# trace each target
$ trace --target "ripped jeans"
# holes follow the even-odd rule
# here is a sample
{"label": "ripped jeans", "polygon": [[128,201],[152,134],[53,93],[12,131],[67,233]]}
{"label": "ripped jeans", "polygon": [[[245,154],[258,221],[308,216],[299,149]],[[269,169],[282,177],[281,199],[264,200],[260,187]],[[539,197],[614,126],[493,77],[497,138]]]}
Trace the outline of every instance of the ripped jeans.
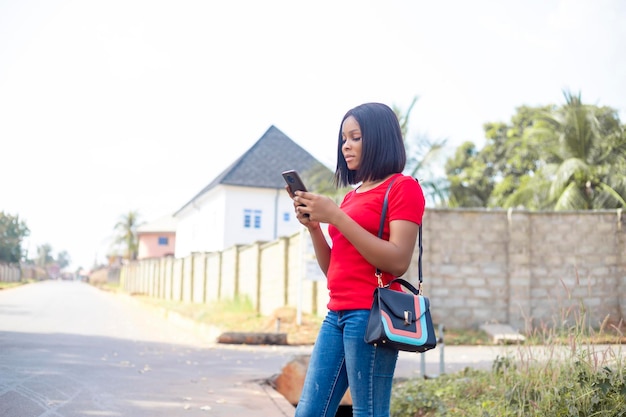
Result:
{"label": "ripped jeans", "polygon": [[353,417],[388,417],[393,379],[398,354],[397,350],[384,347],[375,347],[364,342],[364,335],[370,310],[346,310],[337,312],[329,311],[323,322],[312,353],[301,395],[294,417],[334,417],[338,409],[341,400],[349,386],[353,405],[352,409]]}

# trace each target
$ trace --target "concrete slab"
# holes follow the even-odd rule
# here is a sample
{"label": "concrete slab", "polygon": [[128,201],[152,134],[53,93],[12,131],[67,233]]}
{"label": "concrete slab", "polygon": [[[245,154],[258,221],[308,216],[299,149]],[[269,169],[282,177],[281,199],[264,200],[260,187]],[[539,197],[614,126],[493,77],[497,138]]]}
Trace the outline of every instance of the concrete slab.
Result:
{"label": "concrete slab", "polygon": [[480,326],[480,329],[484,331],[492,338],[493,342],[498,344],[503,343],[516,343],[525,341],[525,336],[522,335],[511,326],[508,324],[496,324],[490,323],[488,324],[484,324]]}

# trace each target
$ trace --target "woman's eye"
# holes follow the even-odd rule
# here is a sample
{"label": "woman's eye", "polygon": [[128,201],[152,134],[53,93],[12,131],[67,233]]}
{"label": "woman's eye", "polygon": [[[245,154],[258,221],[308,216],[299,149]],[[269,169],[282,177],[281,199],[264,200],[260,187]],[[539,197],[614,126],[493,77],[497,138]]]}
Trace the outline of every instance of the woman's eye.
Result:
{"label": "woman's eye", "polygon": [[362,139],[359,135],[359,137],[355,137],[347,138],[346,137],[342,138],[342,144],[344,144],[349,140],[353,142],[357,142],[361,140]]}

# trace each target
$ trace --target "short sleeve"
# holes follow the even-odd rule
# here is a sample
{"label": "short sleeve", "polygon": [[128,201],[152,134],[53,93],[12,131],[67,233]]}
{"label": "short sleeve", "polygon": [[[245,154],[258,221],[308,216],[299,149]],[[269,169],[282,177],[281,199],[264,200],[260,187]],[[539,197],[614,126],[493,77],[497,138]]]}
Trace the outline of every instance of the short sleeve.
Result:
{"label": "short sleeve", "polygon": [[388,214],[387,214],[389,221],[400,220],[407,220],[421,225],[425,208],[425,198],[421,186],[417,180],[410,176],[403,176],[398,178],[392,186],[389,193]]}

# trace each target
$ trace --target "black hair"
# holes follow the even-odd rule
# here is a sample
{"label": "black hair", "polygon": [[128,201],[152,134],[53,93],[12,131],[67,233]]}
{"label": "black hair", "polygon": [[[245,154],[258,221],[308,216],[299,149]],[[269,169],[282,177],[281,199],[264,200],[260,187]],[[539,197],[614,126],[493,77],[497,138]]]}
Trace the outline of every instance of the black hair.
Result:
{"label": "black hair", "polygon": [[[357,184],[362,181],[373,181],[380,180],[394,173],[401,173],[404,169],[406,162],[406,153],[401,130],[397,116],[391,108],[384,104],[378,103],[365,103],[351,109],[344,116],[341,122],[339,131],[337,153],[337,164],[334,181],[337,187]],[[342,133],[343,122],[351,115],[358,122],[362,136],[362,147],[360,165],[358,170],[349,170],[343,156],[342,149],[343,142]]]}

